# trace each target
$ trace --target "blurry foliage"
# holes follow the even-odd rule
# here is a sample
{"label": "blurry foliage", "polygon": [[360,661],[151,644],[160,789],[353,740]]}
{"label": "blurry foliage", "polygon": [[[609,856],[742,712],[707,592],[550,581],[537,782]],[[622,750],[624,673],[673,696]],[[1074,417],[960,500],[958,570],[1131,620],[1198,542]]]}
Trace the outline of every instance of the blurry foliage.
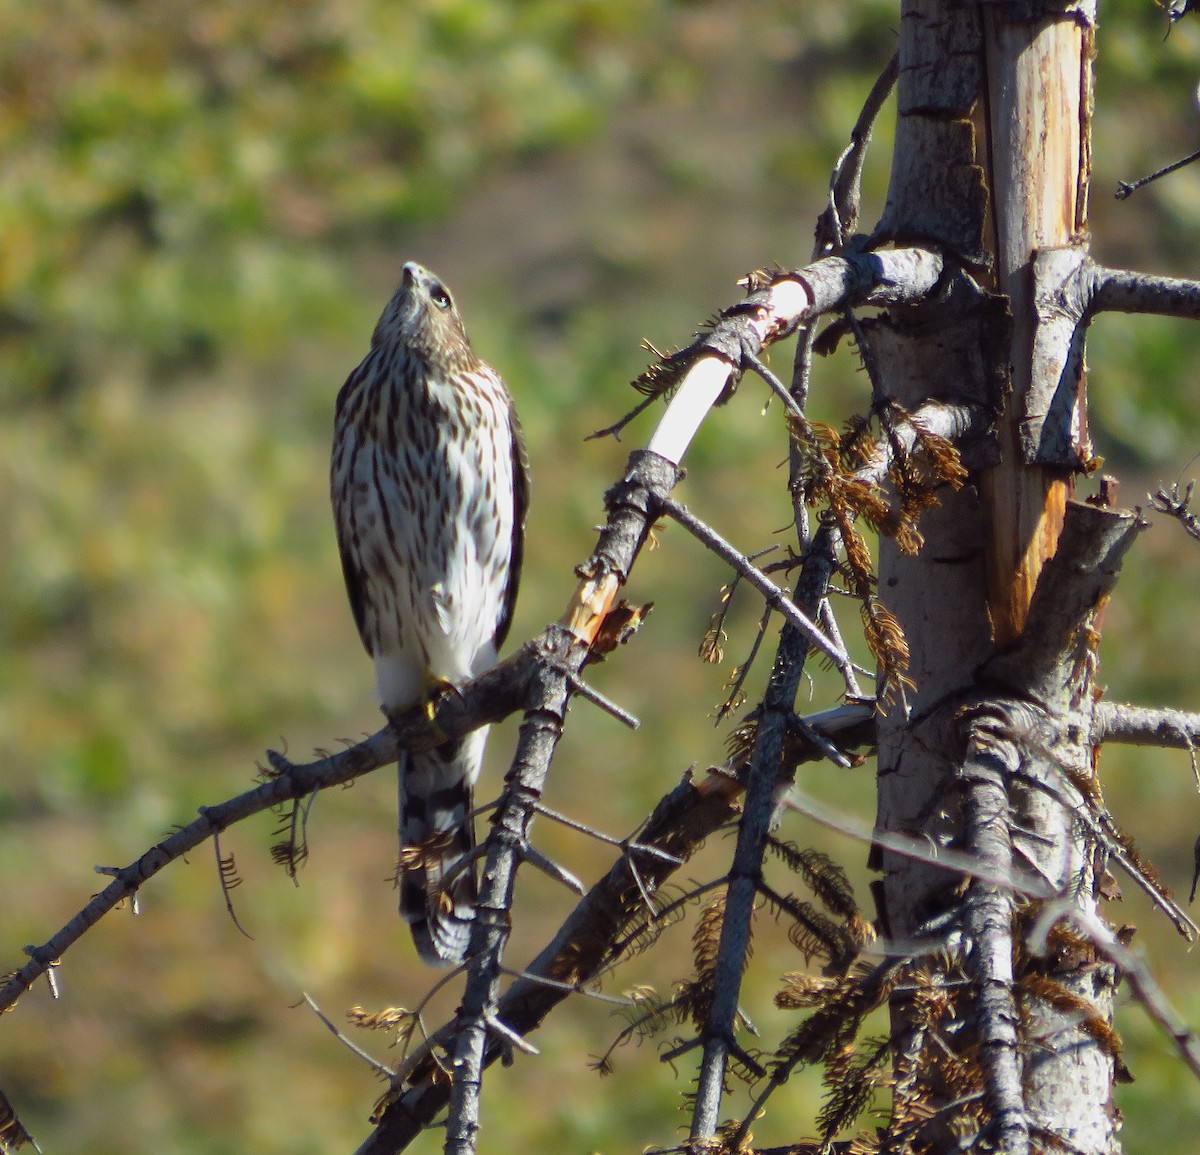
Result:
{"label": "blurry foliage", "polygon": [[0,14],[6,32],[0,66],[0,143],[6,159],[0,191],[0,221],[5,237],[0,289],[5,327],[4,369],[27,396],[77,386],[81,355],[93,341],[137,350],[163,375],[189,365],[209,366],[227,344],[270,354],[301,327],[344,321],[336,247],[401,222],[444,216],[467,182],[491,161],[575,141],[601,124],[605,108],[637,78],[632,32],[656,40],[655,7],[633,2],[491,4],[446,0],[267,3],[56,0],[38,6],[7,0]]}
{"label": "blurry foliage", "polygon": [[[326,474],[333,394],[360,354],[401,261],[426,254],[455,287],[477,346],[509,378],[531,443],[535,485],[530,547],[514,638],[559,616],[606,486],[650,421],[631,428],[624,444],[579,442],[635,400],[621,385],[643,366],[642,336],[666,348],[735,295],[735,276],[771,260],[804,263],[829,172],[869,83],[895,47],[893,0],[759,0],[753,5],[657,0],[239,0],[0,0],[0,742],[0,903],[6,968],[85,900],[91,862],[124,862],[197,805],[248,786],[260,748],[291,738],[298,752],[376,724],[370,674],[344,603],[327,505]],[[331,1015],[352,1004],[413,1003],[430,980],[412,961],[389,886],[395,786],[380,775],[317,805],[311,859],[298,893],[268,864],[269,822],[226,836],[246,883],[235,895],[255,944],[229,927],[209,861],[148,887],[141,919],[102,925],[66,960],[62,1002],[33,991],[0,1031],[0,1081],[26,1122],[57,1151],[324,1151],[354,1146],[377,1088],[309,1017],[284,1012],[300,987],[313,988]],[[637,568],[637,593],[658,605],[630,660],[610,662],[593,676],[645,721],[636,736],[576,705],[548,801],[624,834],[690,761],[720,757],[723,736],[696,726],[728,675],[693,658],[726,575],[676,529]],[[1185,19],[1164,42],[1165,20],[1148,0],[1105,0],[1100,44],[1092,220],[1099,260],[1195,276],[1200,240],[1200,169],[1184,171],[1116,207],[1114,185],[1198,147],[1190,97],[1200,70],[1200,20]],[[613,1032],[602,1009],[557,1018],[512,1072],[516,1110],[490,1095],[483,1118],[489,1149],[631,1149],[667,1135],[679,1085],[644,1055],[598,1087],[585,1064]],[[1103,316],[1089,343],[1097,444],[1139,500],[1138,468],[1172,477],[1200,445],[1200,342],[1186,324]],[[1193,630],[1171,607],[1194,592],[1195,554],[1167,525],[1140,544],[1109,612],[1102,673],[1115,693],[1196,705]],[[778,414],[750,382],[695,443],[686,499],[749,550],[789,522]],[[1161,801],[1162,821],[1145,820],[1143,848],[1184,884],[1195,826],[1177,800],[1188,771],[1180,759],[1105,754],[1112,809]],[[838,423],[863,402],[866,384],[848,355],[818,366],[814,416]],[[517,951],[540,944],[570,899],[524,874]],[[1140,1078],[1158,1041],[1133,1037],[1130,1060],[1140,1079],[1123,1098],[1133,1151],[1169,1075]],[[543,847],[588,879],[605,864],[605,853],[544,823]],[[806,781],[834,802],[862,808],[867,780],[820,768]],[[743,660],[760,606],[739,594],[728,622],[727,665]],[[883,123],[866,172],[867,226],[887,187],[889,124]],[[800,965],[785,936],[767,934],[756,955],[768,974]],[[783,1097],[754,1129],[763,1143],[796,1139]],[[772,1017],[771,982],[746,994],[752,1017]],[[819,1086],[796,1079],[808,1118]],[[504,759],[504,727],[493,735],[493,764]],[[1166,1153],[1177,1130],[1141,1145]]]}

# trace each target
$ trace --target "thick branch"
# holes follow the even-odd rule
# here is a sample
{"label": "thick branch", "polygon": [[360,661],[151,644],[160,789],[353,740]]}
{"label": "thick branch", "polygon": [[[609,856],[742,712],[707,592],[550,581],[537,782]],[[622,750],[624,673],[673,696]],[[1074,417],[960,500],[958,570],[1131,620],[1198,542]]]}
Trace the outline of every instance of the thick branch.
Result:
{"label": "thick branch", "polygon": [[1098,744],[1106,742],[1189,750],[1194,753],[1200,744],[1200,714],[1168,708],[1156,708],[1108,702],[1096,703],[1093,717],[1092,740]]}
{"label": "thick branch", "polygon": [[1085,394],[1084,345],[1087,328],[1094,314],[1111,311],[1200,319],[1200,281],[1185,280],[1099,266],[1088,257],[1086,241],[1078,236],[1069,244],[1039,248],[1033,263],[1036,324],[1032,356],[1033,370],[1029,394],[1024,400],[1020,432],[1024,461],[1074,472],[1086,471],[1093,455],[1087,429]]}
{"label": "thick branch", "polygon": [[[471,1155],[476,1150],[483,1072],[490,1024],[499,1018],[497,1007],[503,953],[511,933],[511,912],[517,871],[527,841],[529,829],[561,732],[570,692],[568,676],[555,664],[545,663],[535,676],[531,700],[537,704],[526,712],[512,766],[506,779],[507,787],[487,841],[487,857],[471,940],[468,978],[458,1019],[457,1035],[451,1065],[454,1075],[445,1149],[448,1155]],[[556,657],[577,671],[586,656],[587,648],[572,644],[571,634],[560,629]]]}
{"label": "thick branch", "polygon": [[756,357],[765,346],[790,334],[799,325],[852,304],[885,305],[924,300],[937,288],[944,268],[941,255],[924,247],[877,251],[854,249],[841,256],[823,258],[796,272],[781,273],[723,313],[713,328],[645,372],[637,384],[649,393],[675,392],[670,405],[646,448],[677,464],[709,409],[726,398],[749,357]]}
{"label": "thick branch", "polygon": [[461,693],[440,698],[432,723],[419,707],[397,716],[392,724],[349,749],[300,766],[271,751],[268,756],[277,775],[261,785],[218,805],[202,808],[199,817],[143,853],[136,861],[113,873],[113,880],[44,944],[27,949],[31,959],[0,987],[0,1012],[7,1009],[95,923],[173,861],[239,821],[326,788],[346,782],[397,760],[402,749],[424,750],[490,722],[500,720],[523,705],[536,660],[537,642],[526,645],[509,659],[462,688]]}
{"label": "thick branch", "polygon": [[[702,1036],[704,1045],[691,1128],[692,1142],[709,1140],[716,1132],[729,1055],[734,1046],[733,1033],[743,973],[746,964],[754,902],[761,882],[762,861],[779,786],[790,777],[782,762],[784,743],[810,646],[809,638],[789,622],[782,629],[775,665],[757,714],[754,748],[746,771],[747,793],[730,871],[725,909],[714,976],[714,993]],[[834,529],[824,524],[809,547],[796,587],[797,599],[814,616],[826,595],[834,569],[833,549]]]}
{"label": "thick branch", "polygon": [[[1005,1155],[1025,1155],[1029,1149],[1029,1120],[1024,1106],[1023,1065],[1018,1029],[1020,1019],[1013,990],[1013,899],[1010,891],[975,878],[969,885],[964,902],[964,925],[971,942],[968,964],[975,982],[976,1027],[992,1145]],[[1013,860],[1007,785],[1010,777],[1021,767],[1022,755],[1012,737],[1013,727],[1003,713],[989,705],[973,715],[968,725],[966,754],[959,776],[964,788],[964,834],[968,849],[1000,873],[1010,871]]]}
{"label": "thick branch", "polygon": [[1106,510],[1080,502],[1069,502],[1057,551],[1041,572],[1029,609],[1026,625],[1015,646],[986,665],[986,677],[1047,702],[1057,702],[1069,694],[1076,669],[1094,651],[1097,638],[1092,618],[1116,584],[1123,556],[1145,523],[1134,512]]}
{"label": "thick branch", "polygon": [[1200,281],[1180,279],[1093,265],[1089,269],[1086,283],[1089,315],[1108,311],[1169,316],[1200,320]]}

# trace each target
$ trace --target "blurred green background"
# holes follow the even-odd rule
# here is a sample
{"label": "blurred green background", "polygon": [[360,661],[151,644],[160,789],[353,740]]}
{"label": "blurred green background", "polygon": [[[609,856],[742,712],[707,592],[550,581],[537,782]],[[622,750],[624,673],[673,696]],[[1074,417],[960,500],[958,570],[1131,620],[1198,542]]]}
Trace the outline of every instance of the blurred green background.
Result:
{"label": "blurred green background", "polygon": [[[526,428],[535,477],[529,548],[514,638],[527,636],[561,613],[609,484],[651,419],[614,441],[581,442],[630,406],[642,337],[669,348],[738,293],[734,280],[756,264],[805,262],[828,175],[869,84],[894,49],[897,10],[885,0],[674,4],[659,0],[296,0],[286,5],[259,0],[0,0],[0,750],[0,971],[15,966],[102,885],[91,866],[127,863],[174,824],[249,785],[264,747],[285,744],[295,756],[377,727],[370,670],[345,605],[325,492],[333,400],[408,257],[430,264],[453,286],[477,348],[509,381]],[[354,1148],[379,1084],[296,1000],[304,989],[335,1019],[351,1006],[413,1005],[430,984],[394,911],[394,780],[383,772],[317,801],[299,889],[268,861],[273,821],[265,817],[225,836],[245,883],[233,893],[249,942],[226,917],[212,859],[202,850],[146,887],[139,916],[113,914],[66,956],[58,1002],[40,985],[0,1025],[0,1085],[48,1152],[302,1153]],[[730,668],[746,652],[759,607],[738,597],[724,668],[701,665],[695,652],[725,575],[673,528],[638,566],[630,596],[658,603],[645,630],[594,679],[644,722],[634,735],[582,703],[575,705],[547,801],[621,836],[690,765],[719,761],[725,734],[707,724]],[[1092,218],[1098,260],[1189,276],[1200,248],[1200,170],[1186,170],[1118,205],[1113,187],[1196,148],[1200,25],[1184,21],[1164,41],[1165,19],[1149,0],[1102,4]],[[492,1074],[486,1093],[483,1150],[626,1151],[677,1140],[691,1067],[658,1064],[651,1046],[618,1052],[616,1073],[603,1081],[587,1065],[623,1024],[602,1004],[577,1001],[535,1039],[543,1054]],[[1090,341],[1096,442],[1132,504],[1156,481],[1200,473],[1200,332],[1183,323],[1102,317]],[[1140,541],[1108,616],[1101,675],[1113,697],[1196,706],[1198,547],[1166,523]],[[788,538],[781,422],[750,381],[691,451],[683,497],[748,551]],[[1172,885],[1187,892],[1200,806],[1183,756],[1109,750],[1102,761],[1110,806]],[[1200,1092],[1137,1009],[1119,1013],[1137,1083],[1120,1089],[1130,1152],[1191,1152]],[[1190,1023],[1200,1023],[1193,957],[1134,896],[1112,916],[1138,924],[1156,973]],[[764,926],[746,1004],[769,1046],[793,1021],[770,1004],[779,973],[802,965],[780,928]],[[571,897],[525,872],[512,961],[530,958],[569,907]],[[805,1075],[780,1092],[754,1133],[763,1144],[809,1135],[820,1087]],[[836,422],[862,404],[863,376],[843,353],[818,367],[816,412]],[[805,787],[871,823],[871,766],[854,773],[811,770]],[[653,981],[664,991],[688,969],[686,927],[607,986]],[[538,844],[590,882],[609,864],[605,848],[542,821]],[[866,901],[865,849],[790,818],[785,834],[845,858]],[[868,226],[886,190],[889,107],[867,172]],[[489,782],[499,782],[512,724],[493,730]],[[716,838],[690,874],[717,874],[730,844]],[[813,705],[828,704],[834,686],[818,675]],[[451,993],[430,1008],[431,1024],[455,1005]],[[386,1036],[359,1037],[389,1060]]]}

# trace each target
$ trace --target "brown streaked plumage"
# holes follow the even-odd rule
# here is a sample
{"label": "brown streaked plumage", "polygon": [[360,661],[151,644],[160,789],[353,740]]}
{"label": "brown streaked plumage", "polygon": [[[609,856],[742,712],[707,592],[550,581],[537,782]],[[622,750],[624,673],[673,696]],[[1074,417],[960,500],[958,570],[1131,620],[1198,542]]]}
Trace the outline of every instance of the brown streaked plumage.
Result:
{"label": "brown streaked plumage", "polygon": [[[331,491],[339,548],[350,602],[362,641],[374,660],[378,695],[385,710],[394,711],[428,700],[440,687],[465,681],[493,664],[510,626],[521,567],[528,494],[527,466],[520,430],[510,398],[499,375],[474,354],[454,302],[439,278],[413,261],[404,265],[401,283],[375,328],[370,352],[349,377],[338,396],[331,470]],[[480,770],[487,728],[400,763],[400,911],[410,925],[421,958],[435,965],[461,961],[468,947],[476,893],[474,865],[463,861],[473,849],[472,788]]]}

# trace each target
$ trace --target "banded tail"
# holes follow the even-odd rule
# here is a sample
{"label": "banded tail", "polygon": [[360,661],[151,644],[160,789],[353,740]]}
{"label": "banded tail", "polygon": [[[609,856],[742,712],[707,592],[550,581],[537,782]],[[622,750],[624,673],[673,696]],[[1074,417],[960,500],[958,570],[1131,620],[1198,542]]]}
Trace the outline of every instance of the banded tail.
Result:
{"label": "banded tail", "polygon": [[473,788],[482,760],[487,730],[477,730],[463,738],[417,755],[406,755],[399,765],[400,826],[400,854],[398,867],[399,911],[409,925],[419,955],[427,965],[444,966],[463,962],[469,946],[478,894],[475,863],[463,863],[474,849]]}

